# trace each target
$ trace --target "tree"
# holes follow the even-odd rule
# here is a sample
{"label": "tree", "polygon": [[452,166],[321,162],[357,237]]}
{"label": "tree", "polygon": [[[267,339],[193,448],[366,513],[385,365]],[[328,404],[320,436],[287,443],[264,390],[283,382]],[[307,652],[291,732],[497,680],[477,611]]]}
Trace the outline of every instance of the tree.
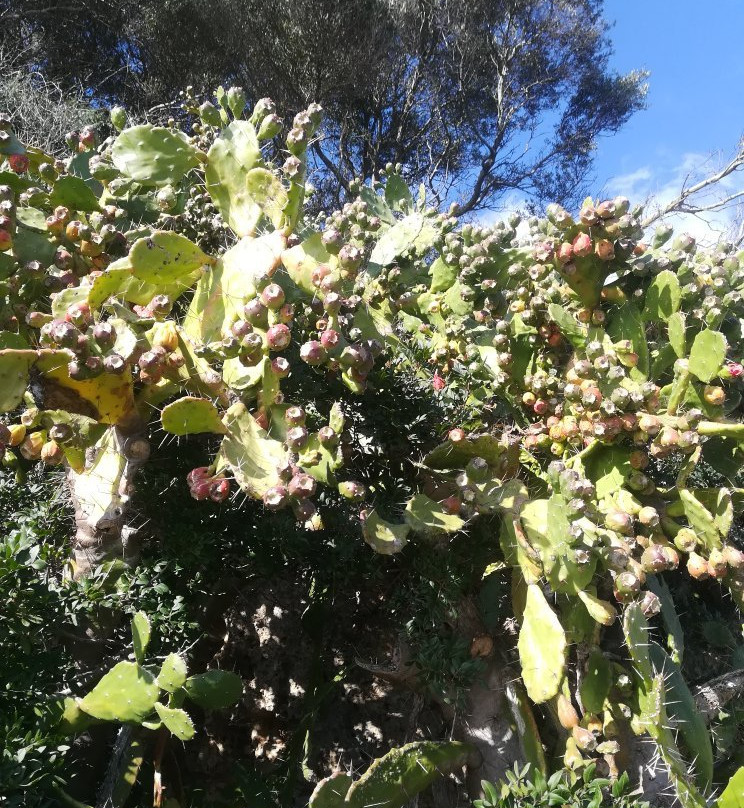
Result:
{"label": "tree", "polygon": [[355,176],[368,180],[389,162],[402,164],[409,184],[424,183],[437,201],[458,199],[463,212],[497,208],[506,193],[515,192],[538,203],[551,198],[573,204],[582,196],[596,138],[617,131],[644,102],[644,73],[636,71],[624,76],[613,73],[608,64],[611,46],[601,0],[476,0],[468,5],[448,0],[408,0],[398,3],[370,0],[339,4],[331,0],[285,0],[269,5],[258,0],[179,0],[109,3],[98,0],[72,0],[61,9],[33,0],[0,0],[3,41],[28,48],[33,62],[60,83],[84,83],[96,97],[120,101],[142,110],[175,96],[186,81],[201,87],[222,82],[241,83],[252,101],[269,94],[283,110],[298,110],[317,100],[327,109],[327,125],[312,147],[321,201],[329,207],[343,198]]}

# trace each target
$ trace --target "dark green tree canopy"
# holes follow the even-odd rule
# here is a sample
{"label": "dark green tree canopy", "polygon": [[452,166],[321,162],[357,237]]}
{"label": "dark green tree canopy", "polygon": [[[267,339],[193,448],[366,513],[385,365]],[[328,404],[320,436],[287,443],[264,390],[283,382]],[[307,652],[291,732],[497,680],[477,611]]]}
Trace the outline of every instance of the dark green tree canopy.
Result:
{"label": "dark green tree canopy", "polygon": [[313,146],[321,200],[336,204],[354,177],[368,179],[388,162],[403,164],[405,177],[413,184],[424,183],[437,199],[460,200],[463,211],[494,208],[510,190],[539,203],[548,198],[574,204],[584,191],[597,137],[617,131],[644,102],[643,73],[616,74],[608,67],[611,43],[600,0],[479,0],[463,4],[454,0],[353,0],[279,0],[270,4],[257,0],[121,0],[75,0],[53,3],[37,0],[0,0],[3,48],[23,49],[32,63],[61,83],[83,85],[95,99],[121,102],[142,112],[175,96],[186,83],[201,87],[226,83],[242,84],[251,100],[269,95],[282,110],[298,110],[314,99],[327,109],[325,133]]}

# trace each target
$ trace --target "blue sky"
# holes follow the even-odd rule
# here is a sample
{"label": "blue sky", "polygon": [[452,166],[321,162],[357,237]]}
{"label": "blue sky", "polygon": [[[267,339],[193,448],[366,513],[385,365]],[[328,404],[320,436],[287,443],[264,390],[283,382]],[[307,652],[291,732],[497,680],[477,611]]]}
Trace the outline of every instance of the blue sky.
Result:
{"label": "blue sky", "polygon": [[[596,190],[623,194],[641,202],[649,193],[662,200],[671,198],[689,170],[714,168],[733,153],[744,129],[744,0],[605,0],[605,18],[616,23],[611,33],[614,44],[613,67],[621,73],[642,67],[650,71],[647,109],[636,114],[618,134],[600,140],[595,161]],[[728,182],[729,192],[744,188],[744,170]],[[721,228],[727,224],[727,216],[712,216],[712,225]],[[698,222],[678,222],[691,232],[702,228]],[[712,152],[718,152],[712,161],[704,162]]]}

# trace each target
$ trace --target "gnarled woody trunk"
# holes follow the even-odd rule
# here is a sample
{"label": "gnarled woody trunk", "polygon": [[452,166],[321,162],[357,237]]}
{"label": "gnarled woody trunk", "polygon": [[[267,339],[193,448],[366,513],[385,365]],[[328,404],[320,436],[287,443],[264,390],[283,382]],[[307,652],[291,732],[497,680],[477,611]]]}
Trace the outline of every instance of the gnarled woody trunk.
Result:
{"label": "gnarled woody trunk", "polygon": [[145,424],[138,418],[132,418],[125,423],[109,427],[102,437],[87,453],[85,469],[81,474],[69,469],[67,480],[74,508],[75,532],[72,548],[75,578],[85,578],[104,562],[119,559],[130,565],[136,564],[139,554],[134,530],[127,523],[128,512],[134,477],[137,470],[149,457],[149,443],[144,434]]}

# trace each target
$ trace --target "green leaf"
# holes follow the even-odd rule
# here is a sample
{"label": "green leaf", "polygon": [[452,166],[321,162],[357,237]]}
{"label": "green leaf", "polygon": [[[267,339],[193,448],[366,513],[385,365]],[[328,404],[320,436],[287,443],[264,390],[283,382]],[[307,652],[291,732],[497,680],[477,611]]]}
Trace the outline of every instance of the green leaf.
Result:
{"label": "green leaf", "polygon": [[720,549],[721,541],[714,518],[704,505],[688,489],[680,489],[679,493],[685,514],[691,527],[705,546],[707,550]]}
{"label": "green leaf", "polygon": [[387,179],[385,185],[385,199],[389,207],[394,211],[398,211],[406,214],[411,212],[414,207],[414,200],[406,183],[398,174],[392,174]]}
{"label": "green leaf", "polygon": [[452,533],[462,529],[465,523],[459,516],[446,513],[440,505],[423,494],[416,494],[407,504],[404,515],[404,519],[414,532],[429,533]]}
{"label": "green leaf", "polygon": [[594,649],[590,654],[587,663],[585,674],[581,681],[580,692],[582,704],[585,710],[591,713],[600,714],[613,682],[611,664],[605,655],[598,649]]}
{"label": "green leaf", "polygon": [[195,732],[193,722],[185,710],[178,708],[170,708],[159,702],[155,702],[155,709],[163,724],[173,735],[182,741],[190,740],[194,736]]}
{"label": "green leaf", "polygon": [[669,341],[677,357],[683,359],[686,355],[686,318],[684,312],[676,312],[668,319],[668,333]]}
{"label": "green leaf", "polygon": [[676,274],[668,270],[664,270],[655,277],[647,290],[643,315],[645,321],[666,321],[679,310],[681,298],[681,288]]}
{"label": "green leaf", "polygon": [[146,124],[126,129],[119,134],[112,147],[112,159],[115,166],[123,173],[142,185],[153,185],[178,184],[186,172],[199,164],[197,150],[189,143],[186,135],[176,130]]}
{"label": "green leaf", "polygon": [[55,206],[64,206],[73,211],[91,212],[99,210],[100,206],[95,193],[83,179],[72,175],[68,175],[57,178],[50,194],[50,205]]}
{"label": "green leaf", "polygon": [[164,660],[157,678],[157,683],[159,687],[171,693],[175,692],[184,685],[187,675],[187,667],[186,663],[182,657],[175,653],[171,653]]}
{"label": "green leaf", "polygon": [[197,704],[206,709],[214,709],[227,708],[238,702],[242,695],[243,689],[242,678],[233,672],[220,670],[210,670],[204,673],[189,677],[184,684],[184,689],[188,697]]}
{"label": "green leaf", "polygon": [[362,530],[364,539],[376,552],[388,555],[400,552],[407,543],[407,538],[410,528],[408,524],[393,524],[382,519],[374,509],[364,521]]}
{"label": "green leaf", "polygon": [[542,703],[558,694],[565,671],[566,659],[566,639],[564,631],[556,615],[548,604],[539,586],[531,583],[527,589],[527,599],[518,644],[523,680],[529,696],[536,703]]}
{"label": "green leaf", "polygon": [[152,712],[160,691],[152,674],[147,670],[132,662],[124,661],[114,666],[86,696],[79,703],[80,709],[98,719],[110,721],[119,721],[129,723],[141,723]]}
{"label": "green leaf", "polygon": [[129,262],[136,277],[146,282],[156,284],[171,284],[192,273],[204,265],[213,263],[213,259],[208,256],[196,245],[183,235],[168,231],[156,231],[149,237],[138,239],[133,245],[129,254]]}
{"label": "green leaf", "polygon": [[187,396],[179,399],[165,406],[161,414],[161,421],[164,430],[178,436],[210,432],[224,435],[227,431],[223,423],[218,410],[210,400]]}
{"label": "green leaf", "polygon": [[145,654],[151,635],[151,625],[148,616],[142,611],[138,611],[133,617],[131,623],[132,637],[134,649],[135,657],[139,664],[143,664]]}
{"label": "green leaf", "polygon": [[720,332],[707,329],[697,335],[691,348],[689,360],[689,370],[701,381],[707,383],[717,374],[723,363],[726,353],[726,340]]}

